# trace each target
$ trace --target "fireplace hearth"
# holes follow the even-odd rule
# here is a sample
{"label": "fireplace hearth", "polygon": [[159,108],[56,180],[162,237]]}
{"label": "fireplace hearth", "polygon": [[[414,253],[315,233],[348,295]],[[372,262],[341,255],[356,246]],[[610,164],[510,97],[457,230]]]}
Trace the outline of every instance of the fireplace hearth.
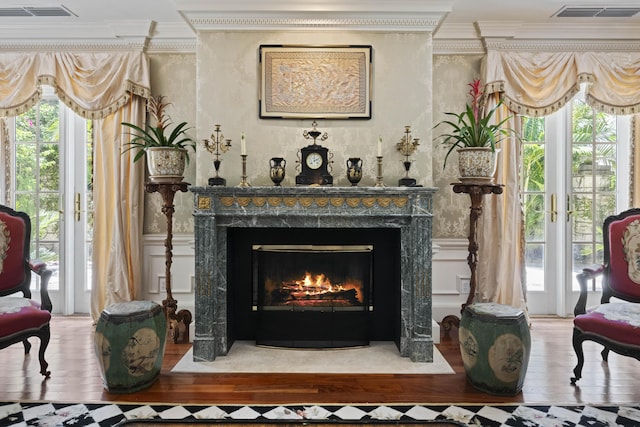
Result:
{"label": "fireplace hearth", "polygon": [[[433,349],[431,299],[431,254],[432,188],[413,187],[189,187],[194,194],[195,247],[196,257],[194,333],[193,348],[195,361],[213,361],[218,356],[225,356],[235,340],[253,339],[260,343],[305,347],[359,345],[376,340],[395,342],[401,355],[417,362],[433,362]],[[313,254],[316,261],[265,263],[283,268],[275,272],[259,268],[259,257],[281,257],[282,248],[297,246],[295,257],[308,255],[306,247],[321,247],[320,253]],[[356,262],[359,268],[346,268],[355,262],[339,263],[322,258],[344,258],[345,254],[330,253],[328,247],[351,247],[347,252],[356,257],[370,258]],[[359,253],[350,250],[355,247],[367,249]],[[261,291],[256,282],[265,284]],[[288,328],[287,336],[280,335]]]}

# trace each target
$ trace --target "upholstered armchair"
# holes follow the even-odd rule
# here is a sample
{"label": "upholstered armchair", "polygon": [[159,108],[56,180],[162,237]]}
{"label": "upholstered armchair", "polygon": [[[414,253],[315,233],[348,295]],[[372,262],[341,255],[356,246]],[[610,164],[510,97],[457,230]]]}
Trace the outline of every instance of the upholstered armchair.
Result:
{"label": "upholstered armchair", "polygon": [[[570,383],[574,384],[580,379],[584,362],[582,343],[586,340],[594,341],[605,346],[601,353],[602,359],[606,362],[610,351],[626,356],[632,356],[640,361],[640,208],[634,208],[605,219],[603,229],[604,264],[583,269],[577,276],[580,287],[580,296],[574,310],[575,317],[574,321],[573,344],[578,360]],[[598,276],[602,276],[602,295],[600,304],[594,307],[586,308],[589,283]]]}
{"label": "upholstered armchair", "polygon": [[[52,305],[47,290],[48,282],[52,272],[48,269],[44,263],[31,261],[29,252],[31,228],[31,222],[29,216],[23,212],[17,212],[6,206],[0,205],[0,350],[19,342],[23,343],[26,355],[31,349],[30,337],[38,337],[40,341],[39,355],[40,373],[47,378],[51,375],[45,357],[45,352],[50,339],[50,325]],[[41,277],[40,286],[40,302],[31,299],[30,285],[32,272],[37,274]]]}

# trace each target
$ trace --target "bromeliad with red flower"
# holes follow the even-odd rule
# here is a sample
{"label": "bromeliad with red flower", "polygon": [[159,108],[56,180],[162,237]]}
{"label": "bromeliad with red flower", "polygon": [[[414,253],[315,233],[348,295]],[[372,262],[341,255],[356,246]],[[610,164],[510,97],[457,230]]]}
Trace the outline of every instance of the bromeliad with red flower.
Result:
{"label": "bromeliad with red flower", "polygon": [[446,115],[454,117],[456,120],[444,120],[435,125],[434,129],[442,125],[449,125],[452,129],[451,133],[443,134],[436,138],[442,140],[441,144],[449,146],[444,162],[445,167],[448,157],[455,148],[469,148],[490,147],[493,153],[496,149],[496,145],[507,136],[516,134],[513,129],[501,127],[512,117],[508,117],[497,123],[491,123],[496,110],[501,106],[502,100],[494,107],[485,113],[486,100],[482,83],[478,78],[467,85],[470,86],[469,94],[472,103],[466,105],[466,110],[460,113],[445,112]]}

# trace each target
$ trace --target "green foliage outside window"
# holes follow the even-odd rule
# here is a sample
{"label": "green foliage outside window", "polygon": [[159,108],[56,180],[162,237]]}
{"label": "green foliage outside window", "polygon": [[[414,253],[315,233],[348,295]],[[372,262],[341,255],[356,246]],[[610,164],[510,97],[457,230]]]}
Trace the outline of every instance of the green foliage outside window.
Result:
{"label": "green foliage outside window", "polygon": [[[16,118],[15,141],[15,169],[14,173],[15,205],[16,209],[27,213],[31,217],[34,237],[36,233],[40,241],[52,240],[57,242],[59,238],[60,220],[59,216],[60,168],[60,134],[59,101],[44,99],[38,105]],[[35,252],[31,256],[46,261],[58,258],[54,250],[47,245],[33,246]]]}

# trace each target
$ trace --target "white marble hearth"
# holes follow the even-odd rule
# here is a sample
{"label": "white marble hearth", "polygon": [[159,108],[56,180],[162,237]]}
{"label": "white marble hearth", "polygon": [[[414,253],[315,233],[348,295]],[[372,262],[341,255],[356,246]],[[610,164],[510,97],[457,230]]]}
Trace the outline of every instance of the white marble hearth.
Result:
{"label": "white marble hearth", "polygon": [[226,356],[217,358],[214,362],[193,362],[193,349],[188,351],[172,370],[172,372],[211,373],[293,373],[396,374],[451,374],[455,373],[438,350],[434,349],[433,361],[429,363],[415,363],[401,356],[392,342],[372,342],[369,346],[343,349],[287,349],[257,346],[247,341],[236,341]]}

